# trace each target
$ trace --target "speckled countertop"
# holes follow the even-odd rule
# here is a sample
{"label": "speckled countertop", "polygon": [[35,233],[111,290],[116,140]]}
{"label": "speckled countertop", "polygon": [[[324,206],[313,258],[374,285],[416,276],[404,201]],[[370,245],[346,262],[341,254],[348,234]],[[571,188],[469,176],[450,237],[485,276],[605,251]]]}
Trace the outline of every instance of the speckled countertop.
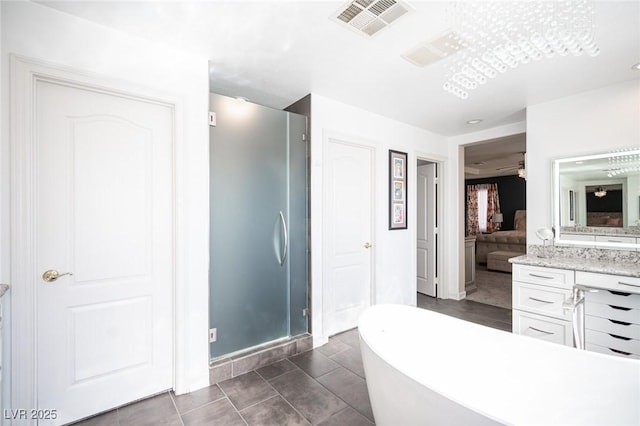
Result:
{"label": "speckled countertop", "polygon": [[2,297],[8,290],[9,289],[9,285],[5,284],[0,284],[0,297]]}
{"label": "speckled countertop", "polygon": [[619,262],[612,260],[604,260],[588,258],[566,257],[552,257],[544,258],[529,254],[516,257],[509,259],[511,263],[535,266],[550,267],[555,268],[589,272],[612,274],[616,275],[632,277],[640,277],[640,264],[636,263]]}

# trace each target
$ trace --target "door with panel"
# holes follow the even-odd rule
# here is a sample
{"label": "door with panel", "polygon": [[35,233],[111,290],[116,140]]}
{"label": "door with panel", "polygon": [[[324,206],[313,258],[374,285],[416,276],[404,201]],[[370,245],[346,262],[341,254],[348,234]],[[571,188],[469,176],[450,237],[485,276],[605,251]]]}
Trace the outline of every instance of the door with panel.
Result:
{"label": "door with panel", "polygon": [[174,111],[172,106],[111,91],[53,81],[38,80],[35,87],[35,153],[37,166],[35,212],[35,238],[37,285],[37,335],[36,340],[38,408],[58,410],[54,424],[67,423],[171,388],[173,379],[173,157]]}
{"label": "door with panel", "polygon": [[432,297],[436,297],[436,240],[437,236],[436,229],[436,164],[432,163],[418,166],[417,183],[417,291],[421,293]]}
{"label": "door with panel", "polygon": [[324,167],[325,212],[324,216],[325,230],[324,313],[324,331],[326,335],[332,335],[355,327],[360,313],[372,303],[372,275],[374,204],[373,200],[375,148],[330,138],[326,141]]}

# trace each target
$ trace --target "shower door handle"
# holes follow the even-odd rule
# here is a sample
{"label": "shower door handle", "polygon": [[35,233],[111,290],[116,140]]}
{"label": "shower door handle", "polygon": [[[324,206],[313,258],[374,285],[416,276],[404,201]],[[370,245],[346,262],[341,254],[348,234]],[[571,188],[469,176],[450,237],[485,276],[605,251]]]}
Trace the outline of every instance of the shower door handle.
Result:
{"label": "shower door handle", "polygon": [[285,262],[287,254],[288,248],[288,233],[286,221],[284,217],[284,215],[282,211],[279,212],[284,238],[284,243],[283,252],[279,260],[280,262],[280,266],[283,266]]}

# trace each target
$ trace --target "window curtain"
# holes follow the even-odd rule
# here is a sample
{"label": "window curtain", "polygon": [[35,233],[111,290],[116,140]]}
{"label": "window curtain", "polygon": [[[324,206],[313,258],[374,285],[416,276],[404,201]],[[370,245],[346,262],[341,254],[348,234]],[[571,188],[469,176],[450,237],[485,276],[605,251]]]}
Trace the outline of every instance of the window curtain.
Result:
{"label": "window curtain", "polygon": [[[498,185],[494,183],[493,184],[467,185],[467,209],[466,236],[474,236],[482,232],[493,232],[501,229],[501,223],[494,223],[492,220],[494,213],[500,212],[500,207],[498,191]],[[483,211],[479,212],[479,206],[478,195],[479,189],[486,190],[487,195],[486,208],[482,205]],[[479,223],[479,217],[482,217],[482,224]]]}
{"label": "window curtain", "polygon": [[467,212],[466,235],[469,236],[474,236],[479,233],[478,218],[478,185],[467,185]]}
{"label": "window curtain", "polygon": [[500,212],[500,206],[498,190],[498,185],[495,183],[491,184],[487,184],[487,232],[491,232],[498,231],[501,227],[501,223],[496,223],[492,221],[493,215]]}

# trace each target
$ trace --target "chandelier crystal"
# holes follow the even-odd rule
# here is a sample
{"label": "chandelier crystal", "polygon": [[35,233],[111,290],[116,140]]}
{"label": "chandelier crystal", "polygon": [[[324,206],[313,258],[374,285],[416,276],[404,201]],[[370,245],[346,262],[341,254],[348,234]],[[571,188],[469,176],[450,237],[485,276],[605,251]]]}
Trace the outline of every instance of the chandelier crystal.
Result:
{"label": "chandelier crystal", "polygon": [[563,1],[466,1],[451,3],[447,11],[451,28],[459,37],[458,41],[466,48],[451,58],[449,69],[443,89],[461,99],[467,99],[470,91],[486,83],[497,76],[521,65],[544,58],[551,58],[557,55],[564,56],[571,54],[578,56],[582,55],[597,56],[600,51],[594,40],[594,31],[593,8],[589,0],[567,0]]}
{"label": "chandelier crystal", "polygon": [[607,195],[607,191],[603,187],[599,186],[601,187],[596,188],[595,192],[594,190],[594,195],[599,198],[601,198]]}

